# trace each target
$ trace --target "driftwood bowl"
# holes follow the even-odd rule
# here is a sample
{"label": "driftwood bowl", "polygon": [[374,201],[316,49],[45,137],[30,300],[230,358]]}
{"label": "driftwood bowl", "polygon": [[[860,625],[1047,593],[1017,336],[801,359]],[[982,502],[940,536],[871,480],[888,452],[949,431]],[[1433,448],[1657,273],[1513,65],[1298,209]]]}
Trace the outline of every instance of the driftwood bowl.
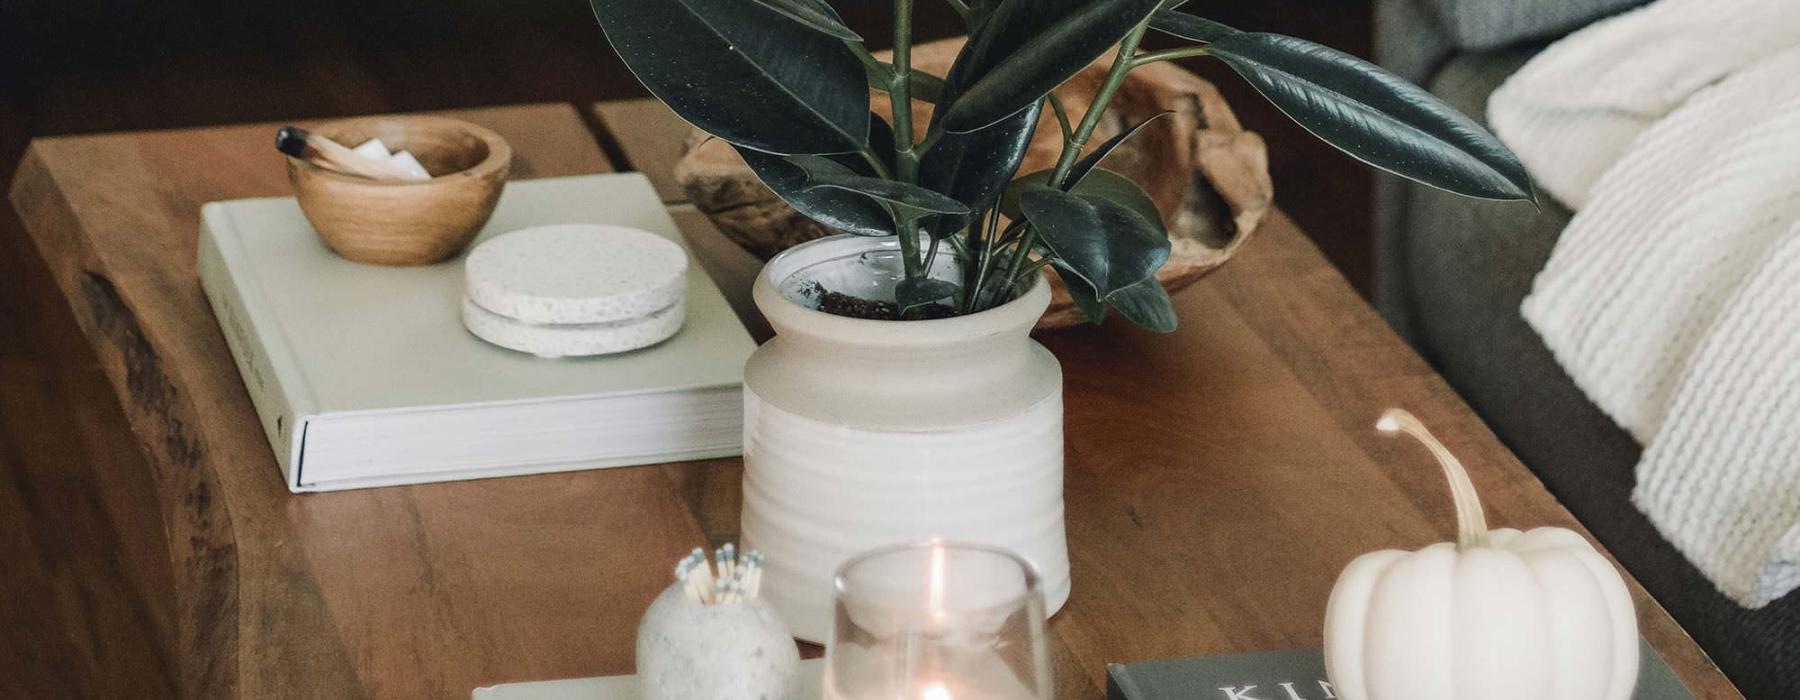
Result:
{"label": "driftwood bowl", "polygon": [[460,253],[492,215],[510,170],[512,148],[494,131],[472,124],[442,117],[400,116],[356,118],[326,123],[311,130],[350,147],[378,137],[393,151],[409,150],[433,178],[423,181],[380,181],[336,172],[287,156],[287,171],[301,209],[324,243],[342,257],[359,262],[389,265],[419,265],[439,262]]}
{"label": "driftwood bowl", "polygon": [[[1166,110],[1175,113],[1157,120],[1109,156],[1101,167],[1123,174],[1145,188],[1160,209],[1170,234],[1173,253],[1157,276],[1171,293],[1187,286],[1224,263],[1243,245],[1271,207],[1272,195],[1265,145],[1257,134],[1244,130],[1213,84],[1170,63],[1154,63],[1131,71],[1090,142],[1096,144],[1143,120]],[[695,131],[674,173],[692,202],[735,242],[765,260],[793,245],[836,233],[792,210],[756,178],[730,144]],[[1091,103],[1110,65],[1110,54],[1059,86],[1057,93],[1077,119]],[[1019,172],[1023,174],[1053,166],[1062,146],[1058,125],[1046,111]],[[913,58],[914,68],[939,75],[947,72],[964,40],[949,39],[916,46]],[[1051,275],[1053,299],[1038,328],[1073,326],[1085,320],[1055,276]],[[931,105],[916,104],[914,123],[921,136],[928,123]],[[891,116],[891,104],[884,93],[873,93],[872,110]]]}

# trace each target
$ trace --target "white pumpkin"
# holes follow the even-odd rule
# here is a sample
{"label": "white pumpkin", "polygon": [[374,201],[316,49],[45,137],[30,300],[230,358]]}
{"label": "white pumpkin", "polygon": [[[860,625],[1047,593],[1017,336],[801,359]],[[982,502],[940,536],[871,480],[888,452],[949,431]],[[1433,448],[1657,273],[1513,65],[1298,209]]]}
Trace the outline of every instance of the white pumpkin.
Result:
{"label": "white pumpkin", "polygon": [[1637,677],[1639,646],[1635,613],[1629,592],[1618,572],[1582,535],[1564,528],[1539,528],[1524,533],[1510,529],[1487,530],[1480,502],[1462,465],[1410,413],[1392,408],[1376,426],[1385,433],[1405,432],[1419,439],[1437,457],[1452,488],[1458,519],[1459,541],[1434,544],[1414,552],[1387,550],[1363,555],[1348,565],[1336,582],[1326,612],[1324,643],[1327,671],[1338,698],[1354,700],[1629,700]]}

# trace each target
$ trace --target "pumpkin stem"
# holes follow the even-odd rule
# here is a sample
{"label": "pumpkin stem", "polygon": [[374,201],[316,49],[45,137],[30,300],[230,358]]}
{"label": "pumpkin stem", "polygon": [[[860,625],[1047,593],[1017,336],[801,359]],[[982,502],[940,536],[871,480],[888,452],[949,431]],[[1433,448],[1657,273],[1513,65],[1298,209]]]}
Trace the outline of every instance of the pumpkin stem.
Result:
{"label": "pumpkin stem", "polygon": [[1421,442],[1437,459],[1450,486],[1455,505],[1458,523],[1458,536],[1457,545],[1459,550],[1487,546],[1488,532],[1483,509],[1476,491],[1463,465],[1414,415],[1402,409],[1393,408],[1386,410],[1375,425],[1378,430],[1387,433],[1404,432]]}

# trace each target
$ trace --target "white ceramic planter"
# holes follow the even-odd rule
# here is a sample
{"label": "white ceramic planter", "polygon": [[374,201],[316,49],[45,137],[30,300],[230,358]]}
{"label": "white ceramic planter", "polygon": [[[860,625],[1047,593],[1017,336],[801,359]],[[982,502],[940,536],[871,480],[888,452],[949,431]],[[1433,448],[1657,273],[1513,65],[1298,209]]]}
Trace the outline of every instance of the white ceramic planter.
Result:
{"label": "white ceramic planter", "polygon": [[[1070,588],[1062,502],[1062,382],[1059,362],[1027,335],[1051,298],[1043,282],[1008,304],[974,315],[924,321],[876,321],[828,315],[797,302],[793,281],[813,278],[832,290],[875,298],[896,281],[894,240],[837,235],[798,246],[770,260],[755,285],[754,300],[778,334],[751,357],[745,375],[743,539],[767,555],[763,592],[800,639],[822,643],[830,634],[834,570],[853,554],[880,546],[937,538],[997,545],[1018,552],[1039,569],[1050,613],[1063,606]],[[939,260],[940,275],[955,280],[956,268]]]}

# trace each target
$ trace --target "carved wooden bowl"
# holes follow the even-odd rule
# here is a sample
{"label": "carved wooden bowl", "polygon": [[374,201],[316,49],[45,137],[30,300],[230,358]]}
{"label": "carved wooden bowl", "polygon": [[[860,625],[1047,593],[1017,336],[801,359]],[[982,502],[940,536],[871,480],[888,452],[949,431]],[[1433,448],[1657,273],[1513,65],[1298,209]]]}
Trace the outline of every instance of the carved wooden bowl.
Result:
{"label": "carved wooden bowl", "polygon": [[351,118],[318,125],[312,131],[353,147],[371,138],[380,138],[392,151],[409,150],[434,177],[421,181],[379,181],[336,172],[297,158],[286,157],[288,174],[303,212],[327,246],[344,258],[360,262],[388,265],[426,265],[454,257],[470,243],[495,210],[510,169],[512,149],[496,132],[478,125],[442,117],[409,115]]}
{"label": "carved wooden bowl", "polygon": [[[1101,164],[1145,187],[1163,215],[1172,243],[1171,257],[1157,276],[1171,293],[1186,287],[1227,261],[1246,241],[1272,205],[1265,144],[1257,134],[1244,130],[1214,85],[1170,63],[1154,63],[1131,71],[1090,142],[1096,144],[1159,112],[1173,111],[1127,141]],[[801,242],[837,233],[792,210],[756,178],[730,144],[696,131],[674,173],[692,201],[730,238],[763,260]],[[1094,98],[1110,64],[1110,54],[1073,77],[1056,91],[1077,120]],[[1047,110],[1019,172],[1026,173],[1054,166],[1062,145],[1058,126]],[[939,76],[947,72],[964,40],[953,38],[916,46],[913,67]],[[1038,328],[1066,327],[1086,320],[1055,276],[1051,275],[1053,299]],[[931,104],[914,104],[916,128],[922,136],[929,119]],[[886,94],[874,92],[872,110],[885,116],[892,113]]]}

